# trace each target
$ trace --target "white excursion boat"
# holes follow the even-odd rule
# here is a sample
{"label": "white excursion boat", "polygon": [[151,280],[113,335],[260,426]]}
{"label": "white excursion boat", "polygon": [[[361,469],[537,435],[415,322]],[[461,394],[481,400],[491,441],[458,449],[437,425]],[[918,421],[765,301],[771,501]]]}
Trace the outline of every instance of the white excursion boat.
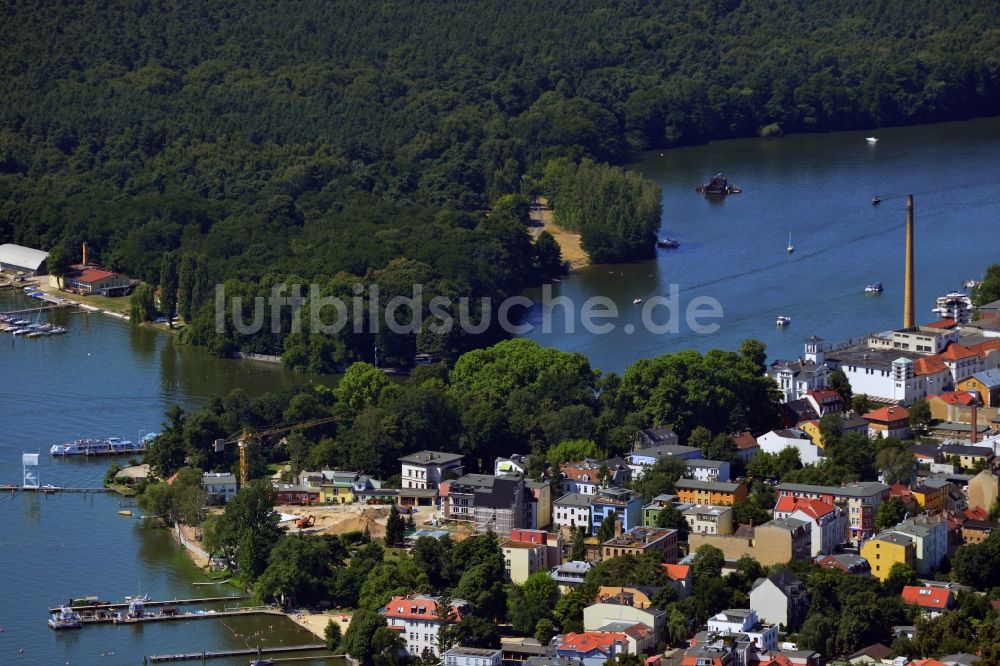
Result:
{"label": "white excursion boat", "polygon": [[776,324],[777,326],[782,327],[789,325],[791,322],[791,318],[787,316],[781,315],[777,317]]}

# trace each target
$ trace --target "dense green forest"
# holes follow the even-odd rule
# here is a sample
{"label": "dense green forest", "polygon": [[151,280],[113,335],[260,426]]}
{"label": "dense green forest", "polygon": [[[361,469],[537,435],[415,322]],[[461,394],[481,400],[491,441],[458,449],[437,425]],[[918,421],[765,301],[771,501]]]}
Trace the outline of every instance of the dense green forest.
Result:
{"label": "dense green forest", "polygon": [[[67,3],[38,9],[37,3],[8,2],[0,22],[0,93],[0,241],[75,251],[85,239],[103,264],[158,284],[164,256],[203,286],[185,307],[200,324],[188,337],[217,349],[290,354],[292,365],[320,370],[370,356],[372,338],[322,340],[214,333],[209,313],[198,317],[216,283],[231,279],[232,292],[249,294],[290,276],[318,282],[331,293],[353,280],[385,270],[405,281],[416,273],[441,293],[499,297],[552,275],[552,242],[533,246],[524,229],[521,204],[487,217],[503,195],[541,193],[545,166],[557,158],[623,163],[634,150],[754,134],[776,124],[787,133],[938,121],[1000,113],[1000,18],[992,2],[943,3],[924,0],[741,3],[735,0],[609,3],[604,1],[379,3],[347,0],[334,3],[215,2]],[[416,348],[453,357],[482,341],[412,335],[385,353],[396,363]],[[634,258],[634,228],[608,240],[598,232],[590,249],[600,259]]]}

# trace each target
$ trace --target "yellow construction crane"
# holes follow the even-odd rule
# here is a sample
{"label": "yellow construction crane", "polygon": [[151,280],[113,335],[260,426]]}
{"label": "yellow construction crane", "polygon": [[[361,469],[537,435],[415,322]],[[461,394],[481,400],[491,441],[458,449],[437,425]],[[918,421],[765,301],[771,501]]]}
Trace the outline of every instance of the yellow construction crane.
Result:
{"label": "yellow construction crane", "polygon": [[214,440],[214,451],[222,452],[227,444],[237,444],[239,451],[240,475],[240,488],[245,487],[249,481],[249,473],[247,453],[247,447],[251,441],[269,436],[330,423],[337,421],[337,417],[324,417],[287,425],[264,428],[247,428],[227,438]]}

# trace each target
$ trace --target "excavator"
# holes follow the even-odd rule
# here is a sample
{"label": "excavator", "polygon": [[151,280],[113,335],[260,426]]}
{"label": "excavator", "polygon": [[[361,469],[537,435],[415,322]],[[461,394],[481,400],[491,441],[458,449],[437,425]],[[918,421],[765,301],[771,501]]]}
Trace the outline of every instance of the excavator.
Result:
{"label": "excavator", "polygon": [[312,514],[307,516],[303,516],[296,521],[296,527],[300,529],[308,528],[314,526],[315,522],[315,518]]}
{"label": "excavator", "polygon": [[304,429],[337,421],[338,417],[324,417],[287,425],[264,428],[246,428],[224,439],[216,439],[214,443],[214,451],[219,452],[223,451],[226,445],[237,444],[239,451],[240,473],[240,488],[245,487],[249,482],[249,464],[247,454],[247,448],[250,442],[274,435],[286,433],[295,430]]}

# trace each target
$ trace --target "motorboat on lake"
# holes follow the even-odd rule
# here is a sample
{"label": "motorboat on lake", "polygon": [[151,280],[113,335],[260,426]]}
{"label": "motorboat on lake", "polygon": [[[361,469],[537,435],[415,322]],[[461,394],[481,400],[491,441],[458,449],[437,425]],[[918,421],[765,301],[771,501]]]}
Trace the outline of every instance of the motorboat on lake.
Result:
{"label": "motorboat on lake", "polygon": [[658,239],[656,243],[657,247],[670,249],[679,247],[679,241],[673,238],[669,238],[662,239]]}
{"label": "motorboat on lake", "polygon": [[790,325],[791,321],[791,317],[781,315],[777,317],[776,324],[779,327],[784,327]]}
{"label": "motorboat on lake", "polygon": [[881,198],[877,195],[873,196],[873,197],[871,201],[872,205],[878,206],[881,202]]}
{"label": "motorboat on lake", "polygon": [[78,629],[82,627],[82,619],[79,613],[66,606],[62,606],[58,613],[53,613],[48,620],[49,627],[56,630],[71,629]]}
{"label": "motorboat on lake", "polygon": [[642,303],[643,301],[644,300],[640,298],[636,298],[633,300],[633,304],[637,305]]}
{"label": "motorboat on lake", "polygon": [[877,283],[870,284],[865,287],[865,293],[883,293],[883,284],[880,282],[875,282]]}
{"label": "motorboat on lake", "polygon": [[872,136],[873,137],[866,137],[866,142],[870,144],[874,144],[878,142],[880,140],[876,137]]}

